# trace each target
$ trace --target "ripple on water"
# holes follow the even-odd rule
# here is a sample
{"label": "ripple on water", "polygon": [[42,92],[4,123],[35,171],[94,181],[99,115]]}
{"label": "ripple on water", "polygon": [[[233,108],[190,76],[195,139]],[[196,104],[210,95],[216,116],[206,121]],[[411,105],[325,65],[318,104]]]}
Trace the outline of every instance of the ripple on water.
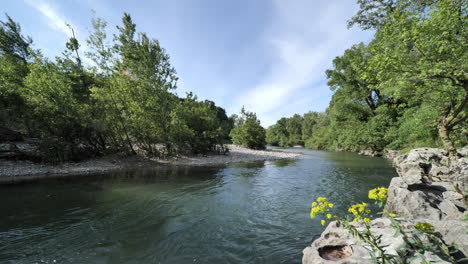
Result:
{"label": "ripple on water", "polygon": [[388,184],[395,172],[385,160],[377,158],[368,158],[349,153],[337,153],[297,150],[305,154],[301,159],[290,161],[258,162],[247,164],[239,164],[224,168],[168,168],[103,175],[99,177],[57,181],[13,187],[0,187],[0,208],[3,214],[0,221],[0,263],[55,263],[105,263],[300,263],[302,251],[323,229],[318,220],[309,218],[310,203],[318,196],[324,196],[334,201],[337,210],[345,210],[349,204],[366,199],[368,189]]}

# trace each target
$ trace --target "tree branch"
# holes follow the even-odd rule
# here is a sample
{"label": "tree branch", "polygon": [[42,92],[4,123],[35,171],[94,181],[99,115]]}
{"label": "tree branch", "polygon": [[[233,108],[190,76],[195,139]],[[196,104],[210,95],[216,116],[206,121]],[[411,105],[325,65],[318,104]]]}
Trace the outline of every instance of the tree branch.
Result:
{"label": "tree branch", "polygon": [[465,114],[465,115],[455,122],[449,125],[448,126],[449,129],[452,129],[459,124],[468,119],[468,114]]}

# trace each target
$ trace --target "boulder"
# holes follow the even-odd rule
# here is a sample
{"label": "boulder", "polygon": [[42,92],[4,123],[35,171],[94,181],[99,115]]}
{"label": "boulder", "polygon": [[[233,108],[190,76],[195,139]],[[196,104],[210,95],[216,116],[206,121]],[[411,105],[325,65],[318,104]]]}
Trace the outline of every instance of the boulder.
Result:
{"label": "boulder", "polygon": [[[447,151],[433,148],[421,148],[412,150],[407,154],[399,156],[393,159],[393,164],[400,176],[392,179],[388,191],[386,209],[405,219],[405,228],[410,231],[417,222],[430,223],[446,245],[456,244],[460,250],[458,257],[462,258],[468,255],[468,222],[462,220],[468,218],[467,196],[468,178],[468,146],[459,151],[459,157],[449,157]],[[315,240],[312,244],[303,251],[303,264],[340,263],[371,263],[368,245],[363,244],[336,223],[332,222],[327,227],[319,239]],[[371,222],[371,232],[377,235],[382,235],[381,245],[386,245],[385,249],[386,253],[394,254],[402,244],[402,237],[394,236],[395,230],[391,227],[389,219],[377,218]],[[425,259],[439,263],[447,263],[431,252],[425,252]],[[422,259],[412,259],[412,264],[422,263]],[[363,226],[356,225],[357,229]]]}
{"label": "boulder", "polygon": [[467,222],[462,220],[468,208],[466,204],[468,181],[468,158],[463,156],[456,158],[451,158],[445,150],[430,148],[413,149],[407,155],[402,155],[394,159],[394,165],[400,177],[393,178],[388,189],[387,209],[414,222],[427,222],[433,225],[436,232],[440,233],[447,244],[456,243],[464,255],[468,255],[468,236],[465,232],[468,228]]}
{"label": "boulder", "polygon": [[[303,255],[302,264],[329,264],[333,263],[346,264],[372,264],[370,252],[371,246],[362,242],[347,231],[344,227],[340,226],[338,222],[335,221],[330,223],[320,237],[316,240],[308,247],[303,250]],[[380,244],[386,254],[398,256],[398,252],[404,244],[403,235],[395,235],[395,230],[391,225],[391,221],[387,218],[377,218],[370,222],[370,230],[376,237],[380,236]],[[428,260],[437,261],[437,263],[450,264],[444,261],[435,254],[427,251],[424,257]],[[404,231],[409,234],[414,229],[414,225],[407,221],[401,221],[400,223]],[[364,228],[363,224],[351,223],[361,232]],[[422,263],[420,257],[412,260],[411,264]]]}

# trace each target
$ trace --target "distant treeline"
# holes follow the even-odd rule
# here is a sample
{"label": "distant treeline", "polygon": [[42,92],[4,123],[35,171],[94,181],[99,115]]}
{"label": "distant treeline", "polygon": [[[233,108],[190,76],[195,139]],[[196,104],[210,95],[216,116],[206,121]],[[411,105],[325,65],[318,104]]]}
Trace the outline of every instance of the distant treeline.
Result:
{"label": "distant treeline", "polygon": [[335,58],[333,62],[333,69],[327,70],[328,84],[334,93],[329,106],[324,113],[309,113],[281,119],[274,125],[267,128],[267,143],[272,145],[289,146],[300,144],[310,148],[335,150],[339,149],[355,151],[366,149],[380,151],[387,149],[405,149],[423,146],[443,146],[454,155],[456,147],[463,146],[468,143],[467,121],[468,117],[468,18],[468,0],[412,1],[408,0],[388,1],[358,0],[361,8],[349,22],[349,26],[357,25],[364,29],[372,29],[376,31],[374,38],[367,44],[358,44],[345,51],[343,55]]}
{"label": "distant treeline", "polygon": [[7,16],[5,21],[0,21],[0,127],[20,132],[27,137],[36,138],[38,149],[48,159],[54,161],[77,160],[91,156],[120,151],[131,153],[142,152],[147,155],[156,156],[164,156],[182,153],[202,153],[225,150],[219,145],[230,141],[229,133],[234,126],[234,120],[227,117],[225,110],[210,101],[200,101],[191,93],[182,99],[175,94],[177,78],[175,69],[171,66],[168,55],[157,40],[149,38],[146,33],[139,33],[129,14],[125,14],[122,19],[122,25],[117,27],[117,33],[110,38],[106,34],[106,22],[98,18],[92,19],[93,29],[86,41],[88,49],[84,52],[87,62],[80,55],[80,44],[70,27],[71,36],[62,55],[52,60],[43,56],[40,51],[32,48],[32,39],[22,35],[20,25]]}

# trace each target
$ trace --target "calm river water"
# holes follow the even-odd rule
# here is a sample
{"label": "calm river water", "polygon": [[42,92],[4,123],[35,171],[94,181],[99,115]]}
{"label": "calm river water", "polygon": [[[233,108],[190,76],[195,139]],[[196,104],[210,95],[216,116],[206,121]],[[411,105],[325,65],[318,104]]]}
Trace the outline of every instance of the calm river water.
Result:
{"label": "calm river water", "polygon": [[397,176],[390,163],[384,159],[366,157],[351,153],[338,153],[291,149],[290,151],[303,152],[304,156],[300,160],[290,161],[260,162],[215,168],[211,167],[193,167],[161,168],[97,176],[43,181],[33,184],[0,186],[0,263],[139,263],[300,263],[303,249],[319,236],[323,229],[318,220],[309,218],[310,204],[317,196],[323,196],[334,202],[337,211],[345,211],[350,204],[367,200],[367,190],[380,186],[387,186],[391,178]]}

